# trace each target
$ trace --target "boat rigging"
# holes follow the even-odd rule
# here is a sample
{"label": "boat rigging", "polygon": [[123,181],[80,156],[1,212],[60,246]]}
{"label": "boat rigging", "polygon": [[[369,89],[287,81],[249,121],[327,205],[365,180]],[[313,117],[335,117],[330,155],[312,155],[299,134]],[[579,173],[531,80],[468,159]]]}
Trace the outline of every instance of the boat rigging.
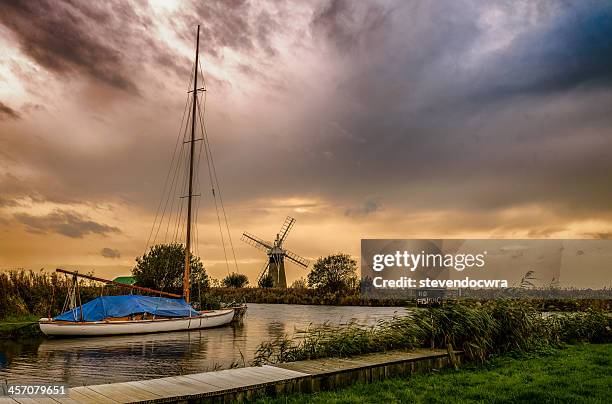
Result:
{"label": "boat rigging", "polygon": [[[190,125],[189,140],[183,140],[183,145],[187,144],[189,149],[187,183],[182,189],[188,193],[179,198],[187,200],[186,220],[182,221],[182,203],[177,214],[175,237],[176,241],[181,224],[185,226],[185,250],[182,295],[133,285],[128,285],[92,276],[60,269],[56,271],[75,277],[75,291],[78,287],[77,277],[158,295],[159,297],[133,295],[119,296],[101,296],[87,303],[76,305],[76,299],[71,299],[71,309],[53,318],[43,318],[38,321],[41,329],[46,335],[78,336],[131,334],[208,328],[228,324],[233,320],[235,315],[243,316],[247,306],[217,310],[196,311],[190,304],[192,246],[197,248],[197,203],[194,204],[194,197],[200,196],[197,192],[197,171],[203,143],[209,170],[209,176],[225,255],[227,256],[219,212],[216,198],[218,194],[232,251],[233,247],[226,216],[221,197],[219,184],[213,162],[207,135],[203,122],[198,94],[206,91],[205,86],[198,88],[199,55],[199,40],[200,28],[198,24],[196,40],[196,49],[192,90],[188,91],[191,102],[191,110],[187,121]],[[167,200],[158,222],[158,216],[163,202],[160,202],[147,244],[147,248],[157,224],[154,242],[163,223]],[[176,160],[175,173],[169,191],[171,195],[178,175],[182,162],[180,156]],[[196,121],[199,117],[203,138],[196,138]],[[196,162],[195,149],[195,141],[202,141]],[[172,170],[176,155],[173,155],[169,175]],[[166,232],[166,236],[170,223],[170,216]],[[168,184],[167,176],[164,193]],[[234,252],[234,261],[237,266]]]}

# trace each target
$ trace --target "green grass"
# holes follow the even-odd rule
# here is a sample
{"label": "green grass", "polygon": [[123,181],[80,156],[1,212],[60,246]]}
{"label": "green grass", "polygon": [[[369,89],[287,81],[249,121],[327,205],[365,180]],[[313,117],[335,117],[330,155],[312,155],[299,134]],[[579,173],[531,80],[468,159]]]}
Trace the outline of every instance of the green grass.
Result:
{"label": "green grass", "polygon": [[302,394],[272,399],[261,399],[257,403],[323,403],[327,404],[340,403],[454,403],[609,403],[612,392],[612,344],[581,344],[554,351],[550,354],[533,358],[517,358],[503,357],[478,366],[466,366],[457,371],[449,370],[414,375],[409,379],[391,379],[370,384],[357,384],[349,388],[333,392],[326,392],[310,395]]}
{"label": "green grass", "polygon": [[28,323],[34,323],[39,320],[40,316],[28,315],[24,315],[22,316],[16,316],[7,318],[0,321],[0,338],[16,338],[36,336],[41,335],[38,325],[34,324],[29,326]]}

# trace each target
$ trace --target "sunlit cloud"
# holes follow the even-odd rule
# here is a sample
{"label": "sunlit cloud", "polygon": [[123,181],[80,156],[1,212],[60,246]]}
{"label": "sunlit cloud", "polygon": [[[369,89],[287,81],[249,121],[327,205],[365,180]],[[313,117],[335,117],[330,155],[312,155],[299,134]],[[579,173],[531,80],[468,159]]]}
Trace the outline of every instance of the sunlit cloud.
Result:
{"label": "sunlit cloud", "polygon": [[[294,251],[310,259],[341,250],[358,256],[360,237],[608,237],[612,230],[612,144],[610,107],[612,100],[611,6],[602,2],[557,3],[444,1],[440,2],[315,0],[304,2],[178,2],[36,3],[3,3],[0,7],[0,252],[0,267],[65,265],[97,267],[114,274],[127,272],[137,256],[144,252],[183,114],[194,53],[196,24],[201,24],[200,56],[207,89],[205,118],[239,264],[251,277],[258,272],[266,257],[238,240],[244,230],[272,239],[288,215],[298,220],[286,243]],[[218,278],[229,270],[224,262],[230,247],[226,236],[224,252],[207,175],[203,165],[198,190],[203,194],[198,219],[199,238],[196,247],[209,271]],[[304,274],[288,268],[289,281]]]}

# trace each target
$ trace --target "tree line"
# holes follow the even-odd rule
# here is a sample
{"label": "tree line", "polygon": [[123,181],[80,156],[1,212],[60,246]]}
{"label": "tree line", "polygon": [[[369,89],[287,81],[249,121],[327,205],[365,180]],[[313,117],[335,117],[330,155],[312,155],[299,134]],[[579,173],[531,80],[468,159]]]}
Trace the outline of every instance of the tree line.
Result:
{"label": "tree line", "polygon": [[[153,245],[143,256],[137,257],[132,273],[137,285],[163,291],[181,291],[185,266],[185,247],[179,243]],[[290,288],[301,289],[311,288],[326,293],[333,293],[353,291],[359,286],[357,274],[357,262],[349,255],[342,252],[317,259],[307,277],[296,280]],[[197,295],[211,287],[240,288],[249,286],[249,278],[244,274],[232,272],[221,280],[211,279],[208,275],[199,257],[192,254],[190,261],[191,284],[192,294]],[[272,288],[272,280],[268,275],[264,275],[257,283],[257,288]]]}

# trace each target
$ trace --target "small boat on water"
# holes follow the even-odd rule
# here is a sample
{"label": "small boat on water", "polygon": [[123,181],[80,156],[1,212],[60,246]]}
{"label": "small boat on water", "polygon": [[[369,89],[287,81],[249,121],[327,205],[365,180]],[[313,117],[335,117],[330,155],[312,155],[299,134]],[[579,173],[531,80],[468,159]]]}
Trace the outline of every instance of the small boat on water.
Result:
{"label": "small boat on water", "polygon": [[[195,139],[196,108],[198,104],[198,93],[205,90],[198,87],[199,26],[198,25],[193,84],[193,91],[189,91],[193,98],[190,118],[191,126],[191,134],[189,144],[189,170],[187,203],[185,258],[182,295],[149,289],[135,285],[129,285],[96,277],[58,269],[56,270],[73,276],[74,289],[69,297],[70,304],[65,308],[71,308],[58,316],[51,318],[40,318],[39,327],[44,334],[51,336],[104,336],[193,330],[228,325],[234,318],[241,320],[246,311],[246,305],[217,310],[197,311],[189,304],[190,295],[191,236],[193,223],[192,200],[195,196],[193,188],[194,178],[194,143],[199,139]],[[154,297],[137,295],[109,296],[101,296],[84,304],[79,304],[77,276],[83,278],[112,285],[159,295]]]}
{"label": "small boat on water", "polygon": [[215,327],[230,323],[234,316],[234,309],[203,311],[196,311],[182,299],[175,299],[134,295],[123,296],[102,296],[51,319],[45,318],[40,319],[39,324],[41,331],[47,335],[60,336],[94,336],[134,334],[190,330]]}

